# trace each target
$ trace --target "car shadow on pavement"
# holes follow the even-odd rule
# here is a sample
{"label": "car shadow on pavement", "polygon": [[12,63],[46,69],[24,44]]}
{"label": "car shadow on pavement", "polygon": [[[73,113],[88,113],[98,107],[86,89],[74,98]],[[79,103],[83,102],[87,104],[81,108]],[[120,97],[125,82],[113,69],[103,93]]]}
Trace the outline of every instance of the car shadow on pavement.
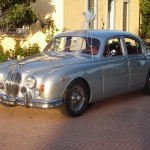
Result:
{"label": "car shadow on pavement", "polygon": [[129,101],[136,101],[136,99],[143,96],[142,92],[139,90],[140,91],[129,92],[131,93],[120,94],[120,95],[105,99],[95,103],[94,102],[91,106],[93,107],[89,107],[91,111],[94,110],[95,110],[106,107],[116,105],[123,105],[123,104],[128,102]]}

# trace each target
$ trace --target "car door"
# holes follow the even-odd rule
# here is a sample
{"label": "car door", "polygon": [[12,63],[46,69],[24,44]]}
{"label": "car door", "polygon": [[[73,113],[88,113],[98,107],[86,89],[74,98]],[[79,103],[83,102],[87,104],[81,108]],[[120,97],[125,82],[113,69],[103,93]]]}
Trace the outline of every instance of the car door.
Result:
{"label": "car door", "polygon": [[123,50],[123,44],[121,38],[115,37],[112,38],[107,40],[105,44],[104,49],[102,63],[103,81],[103,92],[104,96],[107,95],[112,95],[128,89],[129,79],[128,61],[127,60]]}
{"label": "car door", "polygon": [[147,71],[148,71],[148,62],[143,49],[142,44],[138,39],[131,37],[125,37],[124,39],[125,45],[127,52],[127,56],[129,57],[127,57],[129,65],[129,87],[132,88],[140,86],[143,86],[145,84]]}

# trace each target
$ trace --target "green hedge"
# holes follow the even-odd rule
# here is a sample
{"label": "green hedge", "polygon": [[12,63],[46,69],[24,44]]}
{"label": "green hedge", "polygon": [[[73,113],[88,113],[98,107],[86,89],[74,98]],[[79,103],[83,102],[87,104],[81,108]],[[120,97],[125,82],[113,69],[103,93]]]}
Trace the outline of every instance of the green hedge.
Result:
{"label": "green hedge", "polygon": [[8,58],[7,54],[1,53],[0,54],[0,63],[2,63],[8,60]]}
{"label": "green hedge", "polygon": [[142,38],[150,38],[150,0],[140,0],[140,7],[141,21],[141,34]]}
{"label": "green hedge", "polygon": [[16,49],[11,51],[12,58],[17,58],[18,56],[21,57],[26,57],[36,54],[40,53],[40,48],[38,44],[36,43],[32,44],[33,45],[29,44],[28,48],[23,48],[19,46],[15,48]]}
{"label": "green hedge", "polygon": [[20,46],[16,46],[14,50],[5,51],[7,52],[5,53],[1,52],[0,55],[0,63],[7,61],[11,59],[16,59],[23,58],[36,54],[40,53],[40,48],[38,44],[36,43],[32,44],[29,44],[28,48],[23,48]]}

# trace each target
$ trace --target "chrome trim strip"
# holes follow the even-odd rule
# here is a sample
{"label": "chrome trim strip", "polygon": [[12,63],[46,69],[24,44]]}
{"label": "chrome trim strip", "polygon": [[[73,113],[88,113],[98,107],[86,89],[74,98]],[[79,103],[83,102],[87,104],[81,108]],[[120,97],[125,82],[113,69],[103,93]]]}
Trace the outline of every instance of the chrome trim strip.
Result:
{"label": "chrome trim strip", "polygon": [[[28,104],[29,107],[44,108],[51,108],[60,106],[64,104],[63,99],[64,98],[56,98],[58,99],[47,100],[31,99]],[[25,106],[24,99],[25,98],[17,98],[16,100],[12,100],[6,95],[0,94],[0,103],[1,103],[13,106],[17,105],[24,106]]]}

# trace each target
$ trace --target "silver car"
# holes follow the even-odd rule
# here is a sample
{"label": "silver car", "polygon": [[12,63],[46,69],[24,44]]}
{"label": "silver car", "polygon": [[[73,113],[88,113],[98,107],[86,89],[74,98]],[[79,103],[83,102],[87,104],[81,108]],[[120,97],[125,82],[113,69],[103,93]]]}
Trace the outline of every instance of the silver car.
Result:
{"label": "silver car", "polygon": [[150,94],[150,84],[149,61],[148,55],[146,53],[146,48],[141,39],[131,33],[119,31],[95,30],[94,31],[86,30],[85,31],[65,32],[60,34],[53,38],[43,51],[42,53],[20,60],[15,60],[6,62],[0,65],[0,103],[7,105],[21,105],[27,107],[49,108],[64,105],[65,109],[70,116],[80,116],[87,108],[89,103],[96,102],[121,93],[128,92],[139,89],[142,89],[143,93]]}

